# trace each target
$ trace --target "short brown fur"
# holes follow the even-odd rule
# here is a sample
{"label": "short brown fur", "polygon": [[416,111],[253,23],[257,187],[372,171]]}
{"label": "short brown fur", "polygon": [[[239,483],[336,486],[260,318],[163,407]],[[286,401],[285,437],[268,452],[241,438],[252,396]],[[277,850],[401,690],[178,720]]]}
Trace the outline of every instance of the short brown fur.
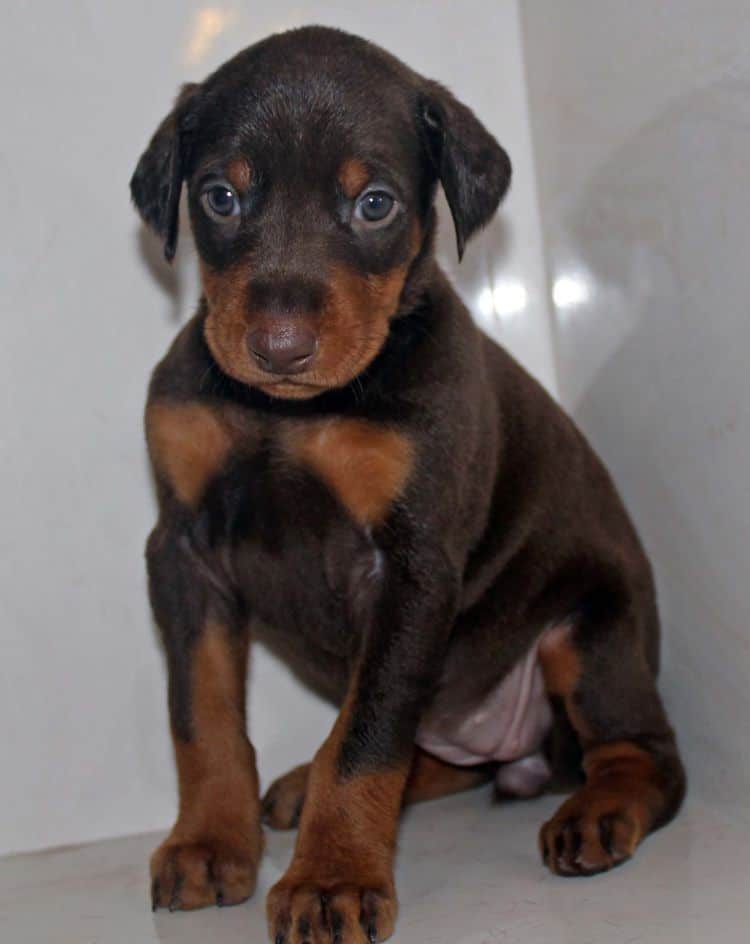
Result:
{"label": "short brown fur", "polygon": [[540,832],[540,847],[544,860],[555,873],[565,876],[596,873],[607,870],[631,857],[639,844],[655,825],[665,806],[665,792],[652,756],[631,742],[622,741],[602,744],[585,751],[584,764],[587,784],[565,802],[550,821],[544,824]]}
{"label": "short brown fur", "polygon": [[411,804],[429,801],[477,787],[489,781],[492,777],[492,771],[481,767],[461,767],[448,764],[420,749],[416,749],[404,795],[404,804]]}
{"label": "short brown fur", "polygon": [[580,656],[572,642],[573,628],[568,624],[562,624],[547,631],[540,643],[539,654],[547,690],[550,695],[562,698],[567,712],[579,736],[583,739],[589,738],[590,734],[585,721],[576,705],[576,695],[582,672]]}
{"label": "short brown fur", "polygon": [[338,179],[344,193],[348,198],[353,200],[359,195],[370,180],[370,174],[365,164],[359,158],[350,158],[343,163],[339,172]]}
{"label": "short brown fur", "polygon": [[215,359],[230,376],[242,381],[248,373],[249,359],[245,341],[248,329],[247,312],[248,277],[246,266],[238,265],[220,273],[200,259],[199,265],[207,311],[204,330],[207,343]]}
{"label": "short brown fur", "polygon": [[604,793],[610,791],[628,797],[628,811],[638,826],[633,835],[633,844],[629,854],[633,852],[637,844],[648,833],[659,813],[662,795],[658,782],[658,773],[652,755],[628,740],[601,744],[585,751],[583,764],[588,783]]}
{"label": "short brown fur", "polygon": [[[338,771],[338,759],[350,720],[356,687],[352,686],[331,733],[318,752],[311,766],[298,838],[291,866],[282,880],[271,889],[267,903],[269,930],[274,939],[282,928],[289,944],[303,944],[310,939],[309,929],[330,926],[335,934],[337,927],[345,940],[356,939],[363,933],[371,940],[381,940],[390,936],[394,928],[398,908],[393,878],[393,867],[399,811],[409,770],[408,764],[344,778]],[[327,899],[326,914],[321,911],[321,894]]]}
{"label": "short brown fur", "polygon": [[232,639],[220,624],[208,623],[193,652],[192,687],[193,737],[188,743],[173,735],[179,782],[179,815],[171,834],[152,856],[151,867],[155,905],[193,909],[216,903],[236,903],[249,897],[254,890],[257,866],[264,843],[258,826],[259,800],[254,751],[245,734],[244,697],[248,639],[246,634]]}
{"label": "short brown fur", "polygon": [[408,481],[413,463],[413,447],[407,438],[397,431],[362,420],[338,419],[311,424],[307,423],[293,427],[288,433],[288,448],[296,460],[306,465],[329,486],[354,519],[363,526],[380,524]]}
{"label": "short brown fur", "polygon": [[281,379],[274,380],[255,367],[248,353],[247,338],[249,330],[264,323],[267,314],[254,308],[248,267],[242,263],[220,273],[200,259],[200,269],[207,309],[205,337],[213,356],[227,373],[239,381],[251,384],[267,392],[293,399],[306,399],[325,389],[344,386],[364,370],[381,349],[388,335],[391,320],[398,312],[400,298],[412,263],[420,250],[422,234],[416,222],[412,231],[408,260],[383,274],[364,274],[344,266],[334,267],[327,278],[327,294],[321,311],[315,320],[319,336],[319,350],[315,364],[309,372],[291,383]]}
{"label": "short brown fur", "polygon": [[155,402],[149,405],[146,415],[146,434],[152,461],[159,474],[164,477],[179,500],[191,506],[198,503],[207,486],[223,465],[231,449],[231,438],[228,430],[216,413],[203,404]]}
{"label": "short brown fur", "polygon": [[[493,777],[490,767],[460,767],[445,763],[421,749],[416,747],[410,769],[403,798],[404,805],[420,803],[472,789],[488,782]],[[305,764],[295,768],[272,783],[263,799],[264,821],[274,829],[284,830],[298,827],[308,787],[311,764]]]}
{"label": "short brown fur", "polygon": [[239,155],[230,161],[227,167],[227,178],[230,182],[240,194],[244,193],[250,185],[252,178],[252,173],[251,168],[247,160],[243,156]]}

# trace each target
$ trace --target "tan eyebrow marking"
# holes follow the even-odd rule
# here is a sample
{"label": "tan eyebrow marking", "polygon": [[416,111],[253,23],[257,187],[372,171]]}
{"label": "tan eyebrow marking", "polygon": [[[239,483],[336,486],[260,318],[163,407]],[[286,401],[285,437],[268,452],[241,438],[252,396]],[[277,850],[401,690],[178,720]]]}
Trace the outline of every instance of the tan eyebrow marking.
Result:
{"label": "tan eyebrow marking", "polygon": [[364,163],[358,158],[348,158],[341,166],[338,175],[339,182],[346,196],[350,199],[355,199],[370,180],[370,174]]}
{"label": "tan eyebrow marking", "polygon": [[227,167],[227,178],[236,190],[241,193],[247,190],[250,184],[252,177],[252,172],[248,161],[243,156],[235,156],[229,163]]}

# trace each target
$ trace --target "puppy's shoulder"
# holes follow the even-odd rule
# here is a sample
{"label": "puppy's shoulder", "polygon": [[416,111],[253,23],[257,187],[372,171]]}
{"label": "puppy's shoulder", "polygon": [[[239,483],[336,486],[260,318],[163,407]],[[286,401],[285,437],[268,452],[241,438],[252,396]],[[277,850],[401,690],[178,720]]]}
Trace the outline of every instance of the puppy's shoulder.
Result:
{"label": "puppy's shoulder", "polygon": [[180,401],[192,401],[210,398],[218,377],[218,372],[208,350],[203,334],[204,313],[200,310],[180,330],[164,356],[154,369],[149,386],[148,403],[161,400]]}

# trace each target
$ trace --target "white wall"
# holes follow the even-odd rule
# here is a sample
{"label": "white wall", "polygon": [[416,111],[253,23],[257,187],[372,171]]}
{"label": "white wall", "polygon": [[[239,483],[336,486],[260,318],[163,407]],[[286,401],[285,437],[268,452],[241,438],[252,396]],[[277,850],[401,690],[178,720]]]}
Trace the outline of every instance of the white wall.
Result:
{"label": "white wall", "polygon": [[750,648],[750,410],[748,270],[750,239],[750,7],[745,0],[568,0],[563,4],[525,0],[522,7],[533,136],[549,269],[554,286],[560,394],[611,467],[655,560],[666,634],[664,688],[687,757],[694,790],[749,814]]}
{"label": "white wall", "polygon": [[[280,28],[312,21],[342,26],[376,39],[471,103],[512,154],[517,171],[504,215],[470,251],[460,273],[461,290],[487,325],[551,387],[555,387],[515,0],[452,2],[221,2],[209,6],[184,0],[120,4],[41,0],[34,4],[6,4],[0,37],[2,134],[0,138],[0,268],[0,504],[0,744],[0,852],[41,847],[169,826],[176,804],[165,705],[163,664],[146,603],[141,547],[155,515],[141,433],[141,413],[148,373],[194,305],[197,290],[190,250],[184,239],[176,269],[168,270],[128,204],[127,182],[137,158],[182,80],[201,77],[242,46]],[[258,652],[253,667],[251,726],[265,780],[311,755],[330,722],[331,712],[304,693],[268,655]],[[452,237],[446,225],[440,247],[453,258]],[[492,312],[493,287],[501,314]]]}

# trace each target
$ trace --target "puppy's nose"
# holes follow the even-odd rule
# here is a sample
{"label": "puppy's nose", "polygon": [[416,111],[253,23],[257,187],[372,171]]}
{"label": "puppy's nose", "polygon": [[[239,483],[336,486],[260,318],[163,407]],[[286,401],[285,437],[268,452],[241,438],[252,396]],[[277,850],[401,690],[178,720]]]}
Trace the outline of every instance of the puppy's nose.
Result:
{"label": "puppy's nose", "polygon": [[269,373],[291,375],[304,371],[311,364],[317,345],[316,335],[301,325],[289,324],[270,329],[262,328],[254,330],[248,337],[247,344],[251,356],[261,369]]}

